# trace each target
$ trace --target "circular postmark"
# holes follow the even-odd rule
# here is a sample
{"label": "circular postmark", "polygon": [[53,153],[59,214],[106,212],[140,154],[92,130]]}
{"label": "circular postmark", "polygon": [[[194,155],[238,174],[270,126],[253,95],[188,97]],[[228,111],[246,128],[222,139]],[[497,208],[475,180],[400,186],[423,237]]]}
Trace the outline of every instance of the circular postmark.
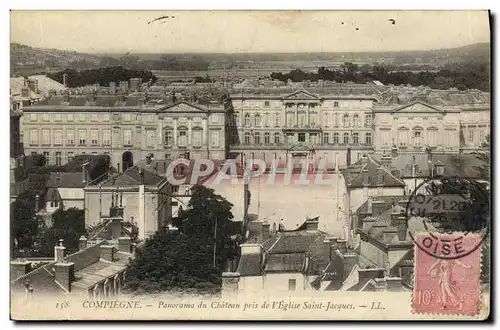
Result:
{"label": "circular postmark", "polygon": [[[447,177],[436,177],[424,181],[418,185],[409,198],[405,213],[409,236],[414,241],[416,246],[430,256],[441,259],[457,259],[469,255],[478,249],[486,238],[489,232],[490,222],[490,194],[488,185],[473,178]],[[420,234],[424,234],[417,238]]]}

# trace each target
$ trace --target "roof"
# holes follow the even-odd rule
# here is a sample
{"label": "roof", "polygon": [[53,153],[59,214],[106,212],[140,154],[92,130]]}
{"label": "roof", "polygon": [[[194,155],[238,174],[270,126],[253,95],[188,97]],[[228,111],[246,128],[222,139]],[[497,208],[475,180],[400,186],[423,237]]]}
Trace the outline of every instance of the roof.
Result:
{"label": "roof", "polygon": [[102,181],[102,186],[137,186],[141,184],[141,177],[140,170],[143,174],[143,184],[147,186],[158,186],[166,179],[157,175],[152,172],[148,171],[144,171],[138,166],[133,167],[129,168],[124,172],[118,174],[103,182]]}
{"label": "roof", "polygon": [[237,270],[236,271],[242,276],[257,276],[262,275],[263,271],[261,267],[261,255],[258,253],[253,253],[249,254],[243,254],[240,259]]}
{"label": "roof", "polygon": [[[364,172],[368,171],[368,187],[375,188],[381,185],[384,187],[405,187],[405,184],[403,180],[393,175],[388,169],[384,167],[372,157],[369,153],[367,156],[359,160],[347,169],[343,169],[343,174],[347,179],[348,184],[350,188],[364,188]],[[380,168],[382,171],[381,183],[378,182],[378,172]]]}
{"label": "roof", "polygon": [[45,95],[47,95],[48,94],[50,90],[55,90],[53,91],[59,92],[66,89],[66,86],[44,75],[32,75],[34,76],[29,76],[29,79],[34,79],[38,81],[38,88],[41,93]]}
{"label": "roof", "polygon": [[86,182],[83,181],[83,174],[80,172],[51,172],[47,184],[48,187],[59,188],[83,188],[86,186]]}
{"label": "roof", "polygon": [[[432,153],[432,164],[442,164],[444,167],[444,171],[443,175],[451,177],[458,176],[462,177],[477,178],[480,176],[479,166],[485,165],[489,166],[489,164],[485,164],[485,162],[479,159],[473,154],[448,154]],[[401,154],[391,159],[391,168],[400,170],[402,178],[410,178],[414,177],[413,170],[414,163],[416,165],[415,170],[416,177],[428,177],[432,174],[429,172],[428,159],[429,159],[427,154],[417,154],[413,155],[405,154]],[[378,155],[374,155],[373,158],[378,160],[382,156]]]}
{"label": "roof", "polygon": [[305,262],[306,258],[305,253],[286,253],[280,254],[276,253],[272,253],[266,257],[265,270],[267,272],[301,272],[305,266]]}
{"label": "roof", "polygon": [[46,197],[46,201],[59,201],[62,199],[57,188],[53,188],[51,187],[47,189]]}
{"label": "roof", "polygon": [[[406,198],[406,196],[374,196],[371,201],[371,202],[376,201],[383,201],[386,208],[385,207],[384,211],[390,208],[396,204],[401,200],[407,199]],[[370,213],[371,215],[371,210],[370,212],[369,207],[370,201],[366,200],[356,211],[356,214],[366,213]]]}

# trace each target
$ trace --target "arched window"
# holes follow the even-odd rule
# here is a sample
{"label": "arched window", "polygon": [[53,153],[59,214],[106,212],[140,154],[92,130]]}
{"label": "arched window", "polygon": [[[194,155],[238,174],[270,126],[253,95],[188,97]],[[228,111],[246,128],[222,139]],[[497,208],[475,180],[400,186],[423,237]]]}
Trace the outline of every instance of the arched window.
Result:
{"label": "arched window", "polygon": [[254,118],[255,122],[255,126],[260,126],[261,124],[261,116],[258,114],[256,114]]}
{"label": "arched window", "polygon": [[343,125],[344,127],[348,127],[349,125],[349,116],[348,114],[344,114],[343,117]]}
{"label": "arched window", "polygon": [[279,144],[280,142],[280,134],[279,132],[275,132],[274,135],[274,142],[275,144]]}
{"label": "arched window", "polygon": [[270,144],[270,134],[271,133],[268,132],[264,133],[264,144]]}
{"label": "arched window", "polygon": [[247,128],[248,127],[251,125],[250,118],[250,114],[245,114],[244,120],[244,124]]}
{"label": "arched window", "polygon": [[172,131],[164,131],[164,144],[169,146],[173,144],[173,136]]}
{"label": "arched window", "polygon": [[177,145],[180,147],[186,147],[187,145],[187,128],[185,127],[180,127],[178,130]]}
{"label": "arched window", "polygon": [[417,126],[413,128],[413,142],[415,147],[419,147],[422,145],[423,135],[423,130],[422,128]]}
{"label": "arched window", "polygon": [[354,114],[353,117],[353,124],[355,127],[359,127],[360,126],[359,123],[359,116],[358,114]]}
{"label": "arched window", "polygon": [[244,137],[244,143],[246,144],[250,144],[251,142],[251,136],[249,132],[245,132]]}

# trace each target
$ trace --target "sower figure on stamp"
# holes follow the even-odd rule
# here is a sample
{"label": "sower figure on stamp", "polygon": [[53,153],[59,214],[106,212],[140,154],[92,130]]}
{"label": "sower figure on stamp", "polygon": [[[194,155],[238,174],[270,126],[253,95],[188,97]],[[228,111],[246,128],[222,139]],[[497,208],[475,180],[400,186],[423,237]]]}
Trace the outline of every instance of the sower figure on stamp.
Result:
{"label": "sower figure on stamp", "polygon": [[456,281],[452,279],[453,272],[452,271],[454,266],[457,265],[467,269],[471,269],[471,265],[466,265],[461,262],[457,259],[451,260],[436,259],[429,269],[428,274],[431,278],[437,278],[441,293],[441,303],[443,310],[448,302],[448,298],[451,298],[451,303],[454,307],[458,306],[458,309],[461,310],[463,303],[460,298],[456,284]]}

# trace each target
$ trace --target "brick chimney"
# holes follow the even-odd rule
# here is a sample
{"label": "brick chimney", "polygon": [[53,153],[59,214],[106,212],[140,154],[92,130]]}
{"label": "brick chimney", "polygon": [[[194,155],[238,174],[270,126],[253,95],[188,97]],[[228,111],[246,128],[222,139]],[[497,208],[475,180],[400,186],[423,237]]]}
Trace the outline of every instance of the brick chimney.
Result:
{"label": "brick chimney", "polygon": [[65,256],[65,249],[64,244],[63,246],[64,240],[62,239],[60,239],[58,243],[59,244],[54,247],[54,260],[57,261],[63,261],[63,260]]}
{"label": "brick chimney", "polygon": [[101,245],[100,248],[100,259],[101,259],[112,262],[114,261],[114,247],[110,245]]}
{"label": "brick chimney", "polygon": [[222,273],[222,285],[221,292],[223,297],[233,297],[237,296],[238,292],[238,287],[240,278],[240,274],[235,272],[226,272]]}
{"label": "brick chimney", "polygon": [[380,216],[380,214],[382,214],[385,207],[385,202],[381,200],[373,200],[372,203],[372,216]]}
{"label": "brick chimney", "polygon": [[118,238],[118,250],[122,252],[130,253],[131,251],[131,244],[132,240],[131,237],[125,236],[126,237],[122,237]]}
{"label": "brick chimney", "polygon": [[86,237],[82,235],[79,239],[79,249],[80,251],[86,249],[87,247],[87,239]]}
{"label": "brick chimney", "polygon": [[318,231],[319,221],[318,219],[307,219],[306,222],[306,231],[310,232],[314,232]]}
{"label": "brick chimney", "polygon": [[391,150],[391,156],[392,158],[396,158],[398,155],[398,148],[395,146],[393,146]]}
{"label": "brick chimney", "polygon": [[331,242],[329,238],[325,238],[323,241],[324,255],[327,256],[328,261],[330,261],[332,259]]}
{"label": "brick chimney", "polygon": [[10,277],[11,281],[20,277],[30,272],[32,267],[30,266],[32,266],[31,262],[27,261],[17,260],[15,260],[10,262]]}
{"label": "brick chimney", "polygon": [[59,261],[54,265],[55,275],[55,281],[59,284],[65,289],[69,292],[71,292],[71,284],[73,280],[74,282],[74,263],[70,262]]}
{"label": "brick chimney", "polygon": [[339,251],[339,252],[343,254],[347,252],[347,241],[344,239],[338,239],[337,242],[337,248]]}
{"label": "brick chimney", "polygon": [[119,218],[114,218],[112,219],[111,228],[111,238],[115,240],[120,238],[121,237],[122,223],[122,219],[121,217]]}
{"label": "brick chimney", "polygon": [[407,240],[407,236],[408,226],[407,220],[405,216],[400,215],[397,219],[396,227],[397,229],[398,240],[401,241],[405,241]]}

